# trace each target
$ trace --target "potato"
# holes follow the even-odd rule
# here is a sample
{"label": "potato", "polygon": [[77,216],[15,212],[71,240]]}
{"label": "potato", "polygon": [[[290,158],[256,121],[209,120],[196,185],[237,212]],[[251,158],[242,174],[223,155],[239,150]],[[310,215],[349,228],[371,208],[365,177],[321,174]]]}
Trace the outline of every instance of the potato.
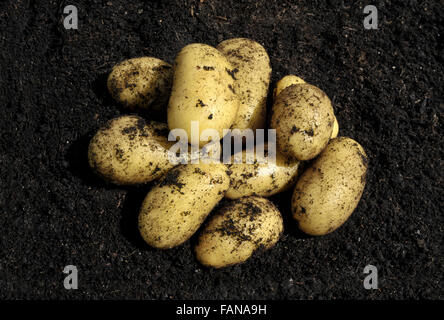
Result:
{"label": "potato", "polygon": [[[278,95],[286,88],[294,84],[301,84],[306,83],[303,79],[294,75],[287,75],[277,82],[276,86],[274,90],[273,95],[274,101]],[[337,137],[338,135],[339,129],[339,125],[337,120],[335,116],[334,121],[334,123],[332,133],[330,138],[332,139]]]}
{"label": "potato", "polygon": [[104,127],[100,128],[90,142],[88,153],[89,163],[92,169],[104,179],[110,182],[121,185],[132,185],[145,183],[158,178],[174,166],[169,160],[168,154],[168,150],[172,143],[167,140],[168,129],[166,124],[154,122],[146,123],[144,119],[134,115],[123,116],[110,120]]}
{"label": "potato", "polygon": [[302,161],[312,159],[318,155],[326,146],[331,136],[334,122],[334,112],[330,100],[324,92],[315,86],[308,84],[290,85],[279,94],[273,106],[270,127],[276,130],[276,137],[278,150],[285,155]]}
{"label": "potato", "polygon": [[[191,121],[197,121],[199,125],[199,131],[195,133],[200,135],[205,129],[215,129],[220,137],[223,138],[223,129],[229,129],[233,123],[239,106],[239,99],[235,91],[235,84],[232,75],[233,68],[224,56],[215,48],[204,44],[189,44],[180,51],[175,60],[173,85],[168,107],[168,124],[170,129],[184,129],[187,133],[191,144]],[[210,140],[203,139],[198,143],[201,147]]]}
{"label": "potato", "polygon": [[278,95],[286,88],[294,84],[302,84],[306,83],[303,79],[297,76],[293,75],[287,75],[277,82],[276,86],[273,92],[273,99],[275,100]]}
{"label": "potato", "polygon": [[108,89],[112,97],[126,107],[133,110],[138,109],[151,109],[156,111],[165,110],[171,90],[173,74],[171,65],[159,59],[151,57],[140,57],[126,60],[114,66],[107,80]]}
{"label": "potato", "polygon": [[200,235],[195,250],[197,258],[203,265],[216,268],[224,267],[244,262],[258,249],[269,249],[278,241],[283,231],[283,221],[280,213],[273,203],[264,198],[254,196],[237,199],[229,202],[216,211]]}
{"label": "potato", "polygon": [[234,68],[232,76],[235,80],[234,87],[236,92],[239,96],[240,100],[239,110],[232,128],[241,130],[249,128],[253,130],[260,128],[264,128],[266,116],[266,103],[271,73],[271,68],[269,56],[262,45],[252,40],[244,38],[233,38],[220,43],[217,47],[227,58]]}
{"label": "potato", "polygon": [[147,195],[142,205],[139,216],[139,229],[143,238],[150,246],[163,249],[175,247],[185,242],[194,234],[210,212],[223,197],[229,186],[229,180],[226,166],[220,163],[214,164],[192,164],[180,165],[167,173]]}
{"label": "potato", "polygon": [[[288,159],[277,153],[275,162],[267,159],[267,152],[264,152],[264,155],[258,155],[252,150],[245,150],[241,152],[243,159],[242,163],[235,163],[234,159],[236,155],[232,156],[231,164],[227,164],[230,177],[230,187],[225,196],[230,199],[235,199],[247,196],[256,195],[266,197],[276,194],[285,190],[294,183],[297,175],[300,162],[296,160]],[[247,162],[247,153],[253,153],[255,161],[254,163]],[[263,149],[267,150],[267,146]]]}
{"label": "potato", "polygon": [[333,139],[337,137],[339,132],[339,125],[336,117],[335,116],[334,121],[332,132],[330,139]]}
{"label": "potato", "polygon": [[295,187],[292,199],[292,210],[294,218],[298,221],[299,227],[303,232],[312,235],[324,235],[335,230],[345,222],[356,208],[365,187],[368,162],[364,149],[353,139],[345,137],[340,137],[330,141],[328,145],[311,166],[300,177]]}

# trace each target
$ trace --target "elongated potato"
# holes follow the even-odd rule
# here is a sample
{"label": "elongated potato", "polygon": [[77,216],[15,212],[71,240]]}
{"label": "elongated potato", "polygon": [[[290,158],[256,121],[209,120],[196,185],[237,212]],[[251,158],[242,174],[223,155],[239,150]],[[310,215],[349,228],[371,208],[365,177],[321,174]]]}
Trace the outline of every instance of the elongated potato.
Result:
{"label": "elongated potato", "polygon": [[234,88],[240,99],[239,109],[234,123],[232,128],[241,130],[249,128],[253,130],[260,128],[264,128],[266,115],[266,102],[271,73],[271,68],[269,56],[263,46],[252,40],[244,38],[233,38],[221,42],[217,47],[227,58],[234,68],[232,76],[235,80],[235,84]]}
{"label": "elongated potato", "polygon": [[198,243],[195,249],[197,258],[203,265],[216,268],[224,267],[244,262],[257,250],[261,248],[266,250],[272,247],[278,241],[283,230],[283,222],[281,214],[271,201],[264,198],[252,196],[254,197],[246,197],[231,201],[220,208],[211,219],[200,235]]}
{"label": "elongated potato", "polygon": [[[276,194],[285,190],[294,183],[297,175],[300,163],[298,160],[288,159],[277,152],[275,162],[268,158],[268,153],[266,150],[263,155],[258,154],[253,150],[244,150],[241,152],[243,161],[241,163],[235,163],[236,154],[232,156],[231,164],[227,164],[230,177],[230,187],[225,196],[230,199],[236,199],[241,197],[254,195],[266,197]],[[252,153],[252,157],[255,163],[251,163],[247,157],[247,153]],[[267,146],[263,149],[267,150]]]}
{"label": "elongated potato", "polygon": [[[303,79],[294,75],[287,75],[277,82],[276,86],[273,92],[273,99],[275,100],[278,95],[286,88],[292,85],[297,84],[302,84],[306,83]],[[333,139],[337,137],[339,132],[339,124],[335,115],[332,133],[330,139]]]}
{"label": "elongated potato", "polygon": [[227,169],[225,165],[219,164],[194,164],[181,165],[169,171],[147,195],[142,205],[139,216],[139,229],[144,240],[153,247],[163,249],[175,247],[185,242],[194,234],[210,212],[223,197],[229,186],[229,179],[226,173]]}
{"label": "elongated potato", "polygon": [[[191,141],[191,131],[192,121],[197,121],[200,130],[194,134],[200,135],[206,129],[215,129],[219,135],[220,140],[223,136],[223,129],[229,129],[234,122],[239,105],[239,99],[235,91],[235,83],[231,75],[233,68],[224,56],[216,48],[203,44],[189,44],[180,51],[175,60],[173,87],[168,107],[168,124],[170,129],[184,129]],[[203,139],[198,143],[202,148],[210,139]]]}
{"label": "elongated potato", "polygon": [[299,227],[303,232],[312,235],[323,235],[332,232],[342,225],[349,217],[357,206],[365,187],[368,162],[364,149],[355,140],[345,137],[340,137],[330,141],[328,145],[311,166],[302,175],[297,182],[292,199],[292,209],[294,218],[298,221]]}
{"label": "elongated potato", "polygon": [[159,59],[152,57],[140,57],[126,60],[114,66],[107,80],[108,89],[113,98],[129,109],[142,109],[165,110],[171,90],[173,74],[171,65]]}
{"label": "elongated potato", "polygon": [[330,100],[323,91],[316,87],[309,84],[290,85],[280,93],[273,105],[272,116],[270,126],[276,130],[276,137],[278,150],[286,156],[293,157],[299,160],[310,160],[317,156],[326,146],[331,136],[334,123],[334,112]]}
{"label": "elongated potato", "polygon": [[156,179],[175,166],[169,161],[168,150],[172,143],[167,141],[168,129],[166,124],[155,122],[146,122],[140,117],[133,115],[128,116],[123,116],[110,120],[104,127],[100,128],[90,142],[88,153],[89,163],[92,169],[100,176],[109,182],[121,185],[133,185],[145,183]]}

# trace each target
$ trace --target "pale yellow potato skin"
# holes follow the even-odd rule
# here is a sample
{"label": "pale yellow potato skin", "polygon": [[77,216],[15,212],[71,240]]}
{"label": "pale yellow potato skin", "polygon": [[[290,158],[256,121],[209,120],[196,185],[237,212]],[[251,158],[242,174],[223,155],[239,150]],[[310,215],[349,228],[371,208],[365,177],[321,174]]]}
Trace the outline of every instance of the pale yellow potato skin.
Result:
{"label": "pale yellow potato skin", "polygon": [[226,166],[220,163],[214,164],[203,164],[192,164],[180,165],[167,173],[149,192],[143,202],[139,215],[139,229],[143,238],[150,246],[161,249],[167,249],[180,245],[189,239],[197,230],[211,211],[222,198],[229,186],[229,180]]}
{"label": "pale yellow potato skin", "polygon": [[330,100],[322,90],[310,84],[297,84],[285,88],[277,97],[273,106],[270,127],[276,130],[276,138],[278,150],[286,156],[295,158],[301,161],[313,159],[325,148],[331,136],[334,122],[334,112]]}
{"label": "pale yellow potato skin", "polygon": [[278,81],[273,92],[273,99],[277,99],[276,98],[282,91],[283,90],[291,85],[296,84],[302,84],[306,83],[303,79],[295,75],[287,75]]}
{"label": "pale yellow potato skin", "polygon": [[333,139],[337,137],[339,132],[339,124],[336,117],[334,119],[333,129],[332,130],[331,139]]}
{"label": "pale yellow potato skin", "polygon": [[126,115],[111,120],[97,132],[90,142],[88,152],[89,164],[94,171],[105,180],[112,183],[120,185],[134,185],[146,183],[158,178],[173,167],[174,165],[170,163],[168,155],[168,150],[172,143],[167,141],[168,129],[166,124],[155,122],[147,122],[139,116],[131,115]]}
{"label": "pale yellow potato skin", "polygon": [[[276,86],[273,92],[273,99],[275,100],[278,95],[286,88],[292,85],[297,84],[301,84],[306,83],[303,79],[295,75],[287,75],[277,82]],[[339,132],[339,125],[336,117],[335,115],[334,122],[332,133],[330,139],[333,139],[337,137]]]}
{"label": "pale yellow potato skin", "polygon": [[307,234],[318,236],[332,232],[342,225],[350,216],[358,204],[365,186],[368,161],[364,149],[353,139],[346,137],[340,137],[331,140],[327,146],[315,161],[301,176],[296,184],[292,198],[292,208],[293,216],[298,222],[300,229]]}
{"label": "pale yellow potato skin", "polygon": [[[232,157],[231,163],[227,165],[230,177],[230,187],[226,194],[226,198],[233,199],[237,199],[242,197],[255,195],[264,197],[268,197],[283,191],[289,187],[295,182],[300,164],[299,160],[290,159],[277,152],[275,162],[268,161],[264,163],[259,162],[262,160],[266,161],[267,153],[264,156],[260,155],[255,155],[255,152],[251,150],[241,150],[243,163],[234,163],[235,154]],[[247,163],[246,156],[248,152],[253,152],[256,160],[255,163]],[[267,146],[263,149],[267,150]]]}
{"label": "pale yellow potato skin", "polygon": [[266,113],[266,103],[271,73],[270,59],[264,47],[258,43],[250,39],[242,38],[233,38],[221,42],[217,47],[227,58],[234,69],[233,76],[235,79],[235,90],[240,99],[240,103],[237,115],[232,128],[242,130],[248,128],[254,130],[265,127]]}
{"label": "pale yellow potato skin", "polygon": [[108,77],[107,83],[108,89],[112,97],[126,107],[133,110],[140,109],[165,110],[171,90],[173,75],[173,70],[171,65],[159,59],[152,57],[140,57],[126,60],[114,66]]}
{"label": "pale yellow potato skin", "polygon": [[217,210],[203,230],[199,237],[195,252],[198,260],[205,266],[217,268],[225,267],[244,262],[257,250],[261,248],[266,250],[274,246],[279,239],[283,231],[283,222],[282,217],[279,211],[271,201],[260,197],[252,196],[230,201]]}
{"label": "pale yellow potato skin", "polygon": [[[199,138],[202,131],[206,129],[215,129],[223,139],[223,129],[229,129],[234,122],[239,106],[239,98],[235,91],[235,82],[230,74],[233,68],[226,58],[215,48],[204,44],[194,43],[186,46],[179,52],[175,59],[173,84],[172,91],[168,106],[168,124],[170,129],[184,129],[187,133],[191,144],[191,121],[199,121]],[[205,145],[208,141],[199,141],[199,147]]]}

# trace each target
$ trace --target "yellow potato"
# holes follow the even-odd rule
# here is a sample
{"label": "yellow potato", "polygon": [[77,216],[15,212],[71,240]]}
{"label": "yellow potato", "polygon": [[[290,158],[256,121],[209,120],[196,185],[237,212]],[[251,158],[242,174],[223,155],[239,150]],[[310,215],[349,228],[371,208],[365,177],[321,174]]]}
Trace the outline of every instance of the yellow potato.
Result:
{"label": "yellow potato", "polygon": [[169,160],[168,154],[168,150],[172,143],[167,141],[168,129],[166,124],[151,122],[147,123],[144,119],[134,115],[123,116],[110,120],[104,127],[100,128],[90,142],[88,153],[89,163],[92,169],[100,176],[104,179],[110,182],[121,185],[132,185],[145,183],[158,178],[174,166]]}
{"label": "yellow potato", "polygon": [[281,214],[271,201],[260,197],[253,196],[238,199],[229,202],[216,211],[200,235],[197,246],[195,248],[197,258],[203,265],[216,268],[224,267],[244,262],[258,249],[268,249],[274,246],[279,239],[283,231],[283,222]]}
{"label": "yellow potato", "polygon": [[182,244],[194,234],[210,212],[223,197],[229,186],[229,179],[226,172],[226,165],[220,164],[194,164],[181,165],[169,171],[147,195],[142,205],[139,216],[139,229],[143,238],[150,246],[163,249],[171,248]]}
{"label": "yellow potato", "polygon": [[331,136],[334,122],[334,112],[330,100],[324,92],[315,86],[308,84],[290,85],[279,94],[273,106],[270,127],[276,130],[276,138],[278,150],[286,156],[295,158],[302,161],[312,159],[318,155],[326,146]]}
{"label": "yellow potato", "polygon": [[347,220],[357,206],[365,187],[368,162],[364,149],[355,140],[345,137],[339,137],[330,141],[328,145],[311,166],[302,174],[297,183],[292,198],[292,210],[294,218],[298,221],[299,227],[303,232],[312,235],[324,235],[337,229]]}
{"label": "yellow potato", "polygon": [[[286,88],[292,85],[297,84],[301,84],[306,83],[303,79],[294,75],[287,75],[277,82],[276,86],[273,93],[273,99],[275,100],[278,95]],[[331,139],[336,138],[338,135],[339,129],[339,125],[337,120],[335,116],[334,120],[333,131],[332,129]]]}
{"label": "yellow potato", "polygon": [[336,116],[334,119],[333,129],[332,130],[331,139],[333,139],[337,137],[339,132],[339,126]]}
{"label": "yellow potato", "polygon": [[273,99],[277,99],[275,98],[286,88],[294,84],[302,84],[306,83],[303,79],[297,76],[293,75],[287,75],[277,82],[276,86],[273,92]]}
{"label": "yellow potato", "polygon": [[165,110],[171,89],[173,74],[171,65],[159,59],[151,57],[140,57],[126,60],[114,66],[108,78],[107,85],[110,93],[114,99],[130,109],[142,109]]}
{"label": "yellow potato", "polygon": [[264,128],[266,115],[266,103],[271,73],[271,68],[269,56],[262,45],[252,40],[244,38],[233,38],[221,42],[217,47],[226,57],[234,68],[232,76],[235,80],[235,84],[234,88],[240,99],[240,104],[236,118],[232,128],[241,130],[249,128],[253,130],[260,128]]}
{"label": "yellow potato", "polygon": [[[232,156],[231,164],[227,164],[230,177],[230,187],[225,196],[230,199],[236,199],[241,197],[254,195],[266,197],[276,194],[285,190],[294,183],[297,175],[300,162],[296,160],[287,159],[279,153],[276,154],[275,162],[267,159],[267,152],[263,155],[258,155],[252,150],[245,150],[241,152],[243,159],[242,163],[235,163],[234,159],[236,155]],[[254,163],[248,162],[247,153],[251,153],[255,160]]]}
{"label": "yellow potato", "polygon": [[[234,122],[239,105],[239,99],[235,91],[235,85],[233,77],[231,76],[233,68],[224,56],[216,48],[203,44],[195,44],[187,45],[180,51],[175,60],[173,87],[168,107],[168,124],[170,129],[184,129],[188,135],[191,144],[191,129],[192,121],[197,121],[200,130],[196,133],[200,136],[205,129],[215,129],[219,135],[220,140],[223,136],[223,129],[229,129]],[[201,148],[209,139],[204,139],[198,143]]]}

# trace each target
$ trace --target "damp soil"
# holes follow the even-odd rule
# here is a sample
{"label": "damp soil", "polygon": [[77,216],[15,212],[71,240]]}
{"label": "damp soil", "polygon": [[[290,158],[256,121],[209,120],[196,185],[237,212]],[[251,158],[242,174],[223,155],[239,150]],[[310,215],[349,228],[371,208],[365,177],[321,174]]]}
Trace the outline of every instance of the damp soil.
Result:
{"label": "damp soil", "polygon": [[[443,109],[444,5],[442,1],[374,1],[379,11],[378,30],[366,30],[363,26],[365,2],[260,0],[254,1],[221,0],[177,1],[63,1],[3,1],[0,5],[0,148],[1,215],[0,234],[0,298],[55,299],[399,299],[444,298],[443,195],[443,154],[442,123]],[[363,145],[369,157],[367,185],[358,207],[343,227],[325,237],[307,237],[298,232],[290,215],[290,192],[271,197],[284,216],[285,229],[281,240],[272,250],[258,253],[246,263],[219,270],[206,269],[195,260],[192,249],[195,238],[172,250],[155,250],[145,245],[137,232],[138,209],[150,186],[127,188],[107,185],[93,174],[87,163],[87,146],[94,132],[108,120],[127,112],[112,99],[106,88],[106,78],[113,65],[125,59],[145,55],[158,57],[172,64],[175,55],[182,47],[195,41],[215,46],[230,37],[247,37],[260,42],[271,56],[272,84],[287,74],[295,74],[324,90],[331,99],[340,125],[340,135],[352,137]],[[79,273],[79,290],[64,290],[62,269],[67,265],[76,265]],[[63,26],[63,7],[72,4],[77,5],[79,18],[78,30],[65,30]],[[379,290],[365,290],[363,270],[368,263],[378,267]]]}

